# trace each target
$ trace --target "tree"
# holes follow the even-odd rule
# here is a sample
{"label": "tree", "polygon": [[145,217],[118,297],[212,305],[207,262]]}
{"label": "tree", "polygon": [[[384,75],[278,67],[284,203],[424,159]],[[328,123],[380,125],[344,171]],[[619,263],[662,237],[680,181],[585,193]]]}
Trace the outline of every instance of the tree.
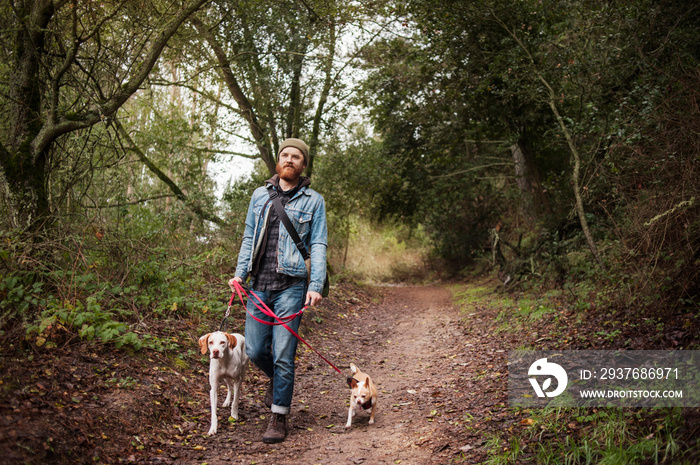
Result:
{"label": "tree", "polygon": [[341,79],[348,64],[339,63],[337,43],[349,26],[358,22],[371,11],[362,6],[342,4],[338,2],[286,1],[270,4],[251,1],[220,2],[213,8],[194,17],[190,21],[205,41],[212,60],[236,105],[238,115],[244,120],[250,135],[250,141],[271,174],[275,172],[276,154],[281,140],[290,137],[301,137],[310,145],[309,161],[306,172],[309,177],[313,175],[315,159],[326,128],[333,128],[334,121],[341,120],[343,110],[338,104],[343,97],[338,95],[345,85]]}
{"label": "tree", "polygon": [[[650,27],[647,19],[669,16],[684,24],[692,8],[684,2],[617,4],[602,2],[522,1],[429,2],[419,0],[397,4],[397,15],[403,24],[401,36],[377,44],[374,52],[365,54],[371,74],[367,82],[367,100],[375,127],[383,138],[386,157],[411,171],[417,161],[428,170],[428,179],[458,179],[462,185],[471,181],[494,188],[516,201],[497,206],[493,197],[492,210],[503,209],[505,227],[537,234],[542,224],[552,230],[567,222],[570,211],[576,214],[587,245],[598,262],[603,262],[595,244],[595,232],[588,222],[605,220],[599,197],[594,199],[589,188],[604,170],[602,163],[611,142],[628,117],[627,98],[643,70],[637,58],[639,50],[658,50],[674,27],[671,18]],[[410,212],[422,219],[439,209],[427,207],[426,202],[439,206],[446,198],[423,196],[416,202],[407,202]],[[524,190],[536,190],[532,196],[539,218],[528,219],[517,206],[522,200]],[[496,170],[493,162],[503,164],[506,151],[511,155],[510,170]],[[470,180],[465,174],[488,169],[489,175]],[[513,173],[516,181],[524,179],[517,194],[513,192]],[[501,141],[488,146],[482,141]],[[598,239],[606,233],[600,228]]]}
{"label": "tree", "polygon": [[581,156],[578,148],[570,132],[564,119],[560,113],[557,103],[557,96],[553,88],[537,67],[534,59],[528,48],[518,36],[517,31],[506,24],[492,11],[497,22],[503,27],[522,50],[527,57],[532,67],[532,72],[546,89],[546,100],[565,138],[572,157],[573,157],[572,185],[574,193],[576,210],[582,230],[590,251],[596,261],[600,266],[604,267],[602,260],[590,230],[586,217],[581,190],[581,181],[580,177],[581,167]]}
{"label": "tree", "polygon": [[337,136],[327,141],[324,156],[319,161],[317,168],[318,181],[314,185],[324,196],[328,214],[330,250],[341,255],[337,260],[344,269],[346,263],[353,222],[357,217],[366,217],[370,210],[375,193],[374,187],[383,185],[379,179],[387,173],[381,168],[380,145],[369,137],[364,126],[354,125],[350,140],[342,141]]}
{"label": "tree", "polygon": [[119,121],[115,118],[114,122],[120,134],[128,144],[128,149],[136,153],[140,161],[159,179],[167,186],[177,199],[183,202],[195,213],[201,218],[215,223],[220,226],[227,224],[220,218],[211,212],[204,210],[201,206],[196,203],[192,202],[189,198],[173,180],[149,159],[143,151],[139,148]]}
{"label": "tree", "polygon": [[101,123],[106,124],[146,80],[168,42],[185,20],[205,4],[208,0],[194,0],[164,4],[156,1],[136,3],[125,0],[106,4],[43,0],[28,0],[20,2],[3,4],[2,11],[7,20],[1,33],[4,39],[1,51],[3,62],[11,64],[0,68],[2,87],[0,110],[7,117],[0,126],[0,161],[9,207],[9,219],[14,226],[39,228],[52,212],[47,187],[53,171],[60,167],[61,157],[56,157],[57,144],[69,134],[83,131]]}

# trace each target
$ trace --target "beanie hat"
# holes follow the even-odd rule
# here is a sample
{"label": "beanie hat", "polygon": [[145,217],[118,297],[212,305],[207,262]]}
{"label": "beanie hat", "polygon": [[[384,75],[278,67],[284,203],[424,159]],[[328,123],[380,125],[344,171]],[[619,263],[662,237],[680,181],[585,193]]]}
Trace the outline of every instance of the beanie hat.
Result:
{"label": "beanie hat", "polygon": [[307,144],[303,140],[296,138],[288,138],[281,143],[279,149],[278,154],[278,160],[280,154],[284,148],[288,147],[292,147],[296,148],[301,151],[304,157],[304,162],[308,167],[308,162],[309,148]]}

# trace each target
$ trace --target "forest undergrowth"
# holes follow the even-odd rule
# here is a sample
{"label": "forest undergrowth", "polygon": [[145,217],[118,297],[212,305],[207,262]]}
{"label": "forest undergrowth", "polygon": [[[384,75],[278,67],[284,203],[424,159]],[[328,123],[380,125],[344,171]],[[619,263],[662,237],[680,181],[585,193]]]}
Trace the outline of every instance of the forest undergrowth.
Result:
{"label": "forest undergrowth", "polygon": [[[168,245],[107,236],[103,232],[91,230],[83,235],[66,235],[62,240],[28,242],[4,232],[0,256],[5,271],[0,284],[3,360],[7,368],[12,360],[26,360],[30,366],[53,353],[71,353],[77,348],[98,366],[93,374],[72,372],[70,359],[31,374],[30,384],[23,378],[3,379],[2,394],[7,401],[26,391],[25,403],[51,395],[51,379],[69,377],[66,382],[78,390],[52,403],[60,409],[71,406],[70,412],[92,403],[90,392],[112,387],[153,389],[181,371],[191,369],[189,359],[197,352],[191,337],[207,330],[225,309],[229,295],[225,281],[231,269],[230,243],[191,245],[187,236],[167,235]],[[481,270],[481,277],[451,279],[450,288],[463,311],[465,331],[475,310],[487,318],[488,339],[510,341],[509,349],[560,350],[573,349],[696,350],[700,348],[700,322],[697,314],[681,307],[671,311],[665,307],[623,305],[624,301],[594,279],[570,280],[563,285],[531,276],[505,285],[495,278],[496,270]],[[700,423],[697,409],[644,410],[640,409],[533,409],[516,413],[527,421],[516,431],[493,432],[485,446],[489,463],[512,463],[523,457],[536,457],[536,463],[669,463],[670,457],[696,457],[698,446],[695,439]],[[347,295],[364,292],[366,277],[374,281],[424,283],[437,281],[439,273],[420,261],[417,267],[394,259],[412,248],[417,254],[418,246],[408,245],[385,231],[372,241],[373,247],[351,246],[354,262],[396,263],[382,274],[363,277],[358,270],[334,274],[335,286]],[[156,417],[170,414],[168,409],[186,406],[186,392],[176,393],[175,404],[165,408],[156,403],[148,407]],[[25,447],[57,450],[56,438],[50,435]],[[143,378],[156,357],[163,375]],[[89,389],[81,387],[81,379],[102,379]],[[142,436],[132,435],[130,447],[138,452]],[[66,424],[78,425],[80,420],[74,415],[66,417]],[[24,407],[16,403],[6,406],[8,413]],[[19,445],[18,436],[6,436],[2,439]],[[354,299],[339,300],[339,312]],[[323,322],[323,315],[310,315],[311,321]],[[106,365],[98,359],[110,352]],[[85,436],[82,441],[89,443],[95,439]],[[38,413],[48,407],[34,406]],[[132,415],[130,423],[142,422]],[[59,375],[55,370],[69,370]]]}
{"label": "forest undergrowth", "polygon": [[[686,313],[672,315],[668,312],[642,318],[633,309],[607,307],[599,300],[603,298],[593,287],[580,285],[565,289],[550,289],[539,287],[534,283],[520,284],[507,288],[494,279],[482,279],[471,281],[466,287],[462,283],[453,285],[453,294],[465,317],[464,325],[468,328],[485,317],[489,320],[488,329],[491,338],[505,340],[510,350],[697,350],[700,346],[700,317]],[[522,408],[511,408],[512,414],[523,417],[518,428],[509,428],[489,435],[487,446],[489,450],[487,464],[522,463],[553,464],[616,464],[697,463],[700,453],[697,437],[700,426],[700,409],[696,408]]]}

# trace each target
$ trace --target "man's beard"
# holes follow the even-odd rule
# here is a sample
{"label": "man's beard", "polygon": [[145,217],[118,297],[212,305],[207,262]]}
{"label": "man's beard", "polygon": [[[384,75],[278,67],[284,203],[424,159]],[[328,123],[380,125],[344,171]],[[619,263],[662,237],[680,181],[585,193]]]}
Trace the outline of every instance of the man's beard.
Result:
{"label": "man's beard", "polygon": [[278,165],[276,171],[280,178],[288,182],[292,182],[298,180],[301,175],[303,171],[303,168],[297,169],[293,166],[289,165],[282,166]]}

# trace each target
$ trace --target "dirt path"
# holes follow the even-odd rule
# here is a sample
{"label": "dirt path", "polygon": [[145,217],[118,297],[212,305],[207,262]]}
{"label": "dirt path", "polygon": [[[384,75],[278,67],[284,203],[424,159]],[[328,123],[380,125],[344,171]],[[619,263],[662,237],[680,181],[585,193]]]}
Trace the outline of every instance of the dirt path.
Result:
{"label": "dirt path", "polygon": [[333,395],[334,401],[328,408],[329,421],[337,426],[329,428],[332,434],[316,438],[324,446],[318,450],[309,450],[300,455],[298,463],[366,463],[370,464],[393,463],[436,463],[431,445],[440,439],[440,419],[435,412],[442,399],[454,397],[454,374],[451,365],[454,344],[461,338],[452,323],[458,314],[451,304],[449,293],[441,287],[419,288],[400,287],[390,289],[382,304],[347,323],[351,333],[348,349],[350,353],[344,355],[343,363],[347,367],[351,360],[373,377],[379,391],[377,420],[374,425],[368,425],[368,415],[357,415],[351,429],[345,432],[347,390],[334,390]]}
{"label": "dirt path", "polygon": [[[361,413],[355,416],[351,430],[345,430],[349,392],[344,379],[309,350],[300,349],[295,397],[290,419],[291,433],[284,445],[268,446],[259,441],[266,424],[265,409],[259,404],[260,394],[247,398],[241,409],[249,414],[244,424],[225,429],[217,437],[202,443],[206,449],[197,459],[208,464],[231,463],[282,464],[432,464],[447,463],[460,454],[460,447],[475,447],[458,441],[466,440],[462,425],[472,417],[466,413],[467,394],[464,388],[468,382],[471,353],[459,312],[452,303],[449,291],[441,286],[426,287],[393,287],[385,289],[383,302],[366,309],[342,313],[335,318],[338,324],[324,325],[325,332],[309,332],[309,340],[344,370],[352,361],[372,377],[379,390],[378,410],[375,425],[368,425],[369,415]],[[256,438],[247,437],[251,430]]]}
{"label": "dirt path", "polygon": [[[477,308],[464,316],[453,304],[449,290],[443,286],[387,287],[372,291],[344,285],[317,310],[308,311],[302,323],[302,336],[346,372],[341,376],[305,346],[299,345],[296,382],[288,440],[279,445],[267,445],[260,441],[269,420],[269,410],[262,404],[266,381],[257,369],[251,369],[244,382],[239,422],[228,421],[227,409],[219,407],[219,433],[213,437],[205,436],[209,428],[208,360],[198,352],[196,342],[203,328],[219,325],[218,315],[207,315],[208,320],[155,320],[144,322],[142,329],[161,349],[135,352],[82,342],[58,333],[55,348],[23,350],[8,344],[0,362],[0,455],[10,463],[112,464],[117,463],[160,464],[418,464],[478,463],[486,459],[488,437],[496,431],[518,425],[505,406],[505,350],[515,342],[491,335],[494,315]],[[346,381],[351,361],[371,376],[380,391],[375,425],[368,425],[368,413],[358,413],[350,430],[345,430],[349,393]],[[228,325],[231,331],[242,331],[243,315],[236,315]]]}
{"label": "dirt path", "polygon": [[[330,299],[304,316],[301,333],[311,344],[347,372],[342,377],[305,346],[300,346],[297,363],[297,382],[290,420],[289,439],[280,445],[266,445],[260,441],[269,420],[269,410],[262,403],[267,380],[253,367],[245,378],[238,422],[228,422],[228,409],[219,407],[219,433],[213,437],[205,436],[209,428],[208,359],[197,350],[197,339],[209,328],[219,327],[219,312],[179,319],[146,319],[136,327],[151,344],[140,351],[116,350],[113,345],[81,341],[64,328],[58,327],[49,342],[40,348],[0,333],[0,404],[0,457],[8,464],[223,464],[273,465],[288,464],[408,464],[412,465],[477,464],[497,455],[501,460],[516,453],[520,463],[533,462],[541,449],[536,441],[568,448],[569,435],[581,437],[597,425],[574,422],[552,429],[534,422],[528,409],[516,410],[507,408],[507,352],[514,348],[578,339],[591,343],[602,341],[595,326],[577,326],[564,306],[552,318],[520,324],[515,322],[505,330],[499,316],[505,306],[471,304],[460,309],[453,304],[449,288],[441,286],[413,286],[370,289],[339,282]],[[376,423],[369,426],[367,413],[357,414],[350,430],[345,430],[349,393],[345,378],[351,361],[370,374],[380,390]],[[229,320],[229,331],[243,331],[242,309]],[[684,430],[687,438],[695,438],[698,421],[691,416]],[[502,438],[531,435],[513,445]],[[478,289],[497,289],[495,283],[481,282]],[[639,423],[645,436],[657,428]],[[465,284],[458,289],[463,296],[473,284]]]}

